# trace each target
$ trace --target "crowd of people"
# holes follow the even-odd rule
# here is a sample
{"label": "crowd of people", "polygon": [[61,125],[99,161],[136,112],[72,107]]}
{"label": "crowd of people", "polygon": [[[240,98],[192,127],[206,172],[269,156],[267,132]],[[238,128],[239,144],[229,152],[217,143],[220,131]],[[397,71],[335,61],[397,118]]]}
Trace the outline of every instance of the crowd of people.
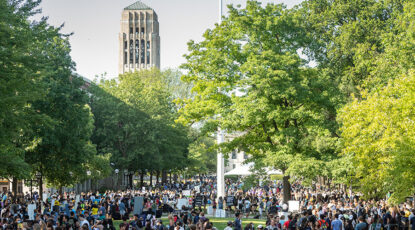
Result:
{"label": "crowd of people", "polygon": [[[227,224],[226,230],[254,230],[355,230],[415,230],[415,212],[411,202],[406,202],[396,206],[391,206],[384,200],[363,200],[354,194],[350,196],[342,190],[330,190],[306,188],[297,183],[292,185],[292,195],[291,200],[297,200],[298,207],[294,210],[288,210],[288,205],[283,203],[282,185],[279,181],[259,187],[254,187],[248,190],[243,190],[241,181],[232,182],[227,180],[226,197],[216,197],[215,178],[204,178],[193,182],[165,184],[150,188],[138,190],[129,190],[116,192],[110,191],[104,193],[94,192],[78,194],[73,193],[49,194],[42,198],[37,192],[16,199],[8,191],[0,194],[1,200],[0,229],[42,229],[51,230],[70,229],[101,230],[106,229],[145,230],[205,230],[216,229],[215,225],[209,218],[214,217],[217,210],[224,210],[228,217],[236,218]],[[253,219],[263,219],[264,224],[256,226],[248,220]],[[136,207],[136,197],[142,197],[141,209],[138,213]],[[179,207],[180,199],[187,199],[185,205]]]}

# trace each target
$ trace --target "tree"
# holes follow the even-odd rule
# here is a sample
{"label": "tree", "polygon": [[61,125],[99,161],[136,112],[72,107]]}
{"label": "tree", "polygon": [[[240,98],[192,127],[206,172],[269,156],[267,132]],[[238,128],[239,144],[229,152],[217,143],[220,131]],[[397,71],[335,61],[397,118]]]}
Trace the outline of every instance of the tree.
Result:
{"label": "tree", "polygon": [[40,64],[41,68],[40,73],[42,77],[41,83],[46,97],[36,100],[30,101],[34,111],[39,116],[45,117],[45,119],[33,122],[26,131],[25,135],[37,140],[37,145],[33,148],[27,150],[25,156],[25,161],[31,165],[34,172],[40,172],[42,176],[42,180],[46,179],[49,184],[59,187],[68,186],[80,181],[80,179],[85,177],[88,165],[94,158],[96,151],[95,147],[90,141],[93,129],[93,117],[88,104],[88,96],[86,91],[82,89],[85,83],[82,78],[73,73],[75,65],[70,56],[70,45],[68,40],[68,36],[60,33],[61,28],[50,27],[45,21],[42,26],[47,33],[46,42],[37,45],[44,55],[37,60]]}
{"label": "tree", "polygon": [[119,167],[141,173],[142,175],[147,172],[158,172],[168,170],[185,169],[184,163],[187,158],[188,147],[187,129],[179,124],[174,123],[177,114],[172,95],[168,90],[168,86],[162,73],[156,69],[151,69],[120,75],[118,80],[101,81],[98,86],[91,87],[91,92],[93,96],[91,101],[92,109],[96,119],[95,124],[96,128],[93,137],[93,142],[97,145],[99,153],[111,153],[113,162]]}
{"label": "tree", "polygon": [[24,161],[24,149],[32,147],[36,145],[36,140],[32,139],[22,138],[22,130],[27,129],[31,122],[41,118],[33,114],[33,110],[30,104],[30,100],[43,97],[41,85],[39,83],[42,77],[39,72],[42,68],[38,60],[44,57],[38,44],[44,44],[49,37],[50,33],[44,27],[46,22],[44,18],[39,22],[30,21],[30,18],[39,12],[35,8],[39,5],[39,1],[33,1],[1,0],[0,3],[0,71],[0,159],[3,163],[3,167],[0,171],[0,177],[7,178],[14,177],[20,179],[28,177],[30,173],[30,167]]}
{"label": "tree", "polygon": [[[180,101],[182,107],[179,121],[189,124],[203,120],[212,132],[219,126],[228,132],[240,134],[235,138],[221,147],[226,151],[237,148],[250,154],[256,159],[263,160],[266,164],[282,170],[286,174],[293,161],[305,159],[305,163],[310,159],[321,159],[330,151],[326,151],[332,142],[332,136],[324,121],[326,107],[331,106],[327,97],[330,93],[330,83],[325,76],[318,75],[314,69],[308,67],[298,53],[304,32],[299,24],[299,19],[282,5],[268,4],[264,9],[259,2],[248,1],[246,9],[237,9],[231,6],[229,16],[213,29],[205,32],[203,41],[199,43],[189,42],[189,53],[186,57],[188,62],[182,66],[189,72],[183,77],[184,81],[192,83],[195,97],[191,99],[184,99]],[[284,202],[288,201],[290,197],[289,175],[284,176]],[[322,148],[316,148],[320,143]]]}
{"label": "tree", "polygon": [[415,148],[414,118],[413,107],[415,104],[415,72],[413,71],[408,75],[390,82],[386,87],[378,92],[371,94],[363,94],[363,100],[355,100],[343,108],[339,118],[343,125],[342,130],[342,135],[345,147],[343,153],[353,158],[353,165],[356,173],[356,177],[360,179],[360,185],[361,189],[367,197],[384,197],[388,192],[392,192],[391,201],[397,203],[404,201],[405,197],[413,195],[415,192],[414,184],[415,166],[413,155]]}
{"label": "tree", "polygon": [[189,145],[188,168],[188,173],[192,175],[201,174],[208,174],[216,172],[216,151],[214,151],[214,147],[215,143],[213,137],[208,136],[200,135],[200,131],[193,129],[190,135],[193,140]]}
{"label": "tree", "polygon": [[398,203],[403,201],[405,197],[414,194],[413,179],[415,173],[413,169],[414,165],[413,156],[413,127],[414,83],[415,58],[412,51],[415,47],[415,23],[414,25],[415,6],[413,2],[408,1],[402,3],[402,7],[396,12],[391,20],[391,29],[382,36],[381,44],[385,50],[373,60],[375,64],[371,72],[372,82],[378,82],[370,87],[363,87],[360,93],[361,97],[356,97],[341,110],[339,121],[342,125],[343,154],[351,159],[356,173],[355,177],[358,181],[362,191],[368,197],[383,197],[389,192],[393,192],[389,200],[393,203]]}

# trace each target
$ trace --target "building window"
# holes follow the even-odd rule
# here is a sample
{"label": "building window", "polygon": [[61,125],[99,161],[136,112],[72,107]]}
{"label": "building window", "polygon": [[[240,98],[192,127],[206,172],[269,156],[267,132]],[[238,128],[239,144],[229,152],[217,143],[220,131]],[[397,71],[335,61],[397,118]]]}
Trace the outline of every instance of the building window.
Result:
{"label": "building window", "polygon": [[234,165],[233,163],[233,169],[237,168],[236,167],[235,163]]}
{"label": "building window", "polygon": [[146,57],[147,61],[147,64],[150,64],[150,51],[147,50],[146,53],[147,59]]}
{"label": "building window", "polygon": [[150,49],[150,41],[147,41],[147,47],[146,45],[147,49]]}
{"label": "building window", "polygon": [[129,32],[131,34],[133,34],[133,27],[130,27]]}
{"label": "building window", "polygon": [[236,159],[237,158],[236,153],[236,152],[234,149],[232,152],[232,159]]}
{"label": "building window", "polygon": [[145,31],[144,27],[141,27],[141,36],[144,36]]}
{"label": "building window", "polygon": [[139,41],[137,38],[135,41],[135,63],[139,63]]}
{"label": "building window", "polygon": [[127,64],[127,55],[128,55],[126,50],[124,53],[124,64]]}
{"label": "building window", "polygon": [[244,155],[244,159],[248,159],[248,156],[245,152]]}
{"label": "building window", "polygon": [[138,37],[139,32],[139,28],[137,26],[135,29],[135,36]]}
{"label": "building window", "polygon": [[128,46],[127,43],[127,41],[124,41],[124,51],[126,51]]}
{"label": "building window", "polygon": [[133,51],[134,45],[133,44],[133,40],[130,40],[130,64],[133,64],[133,58],[134,56]]}
{"label": "building window", "polygon": [[144,64],[145,62],[145,50],[144,52],[145,42],[143,38],[141,41],[141,63]]}

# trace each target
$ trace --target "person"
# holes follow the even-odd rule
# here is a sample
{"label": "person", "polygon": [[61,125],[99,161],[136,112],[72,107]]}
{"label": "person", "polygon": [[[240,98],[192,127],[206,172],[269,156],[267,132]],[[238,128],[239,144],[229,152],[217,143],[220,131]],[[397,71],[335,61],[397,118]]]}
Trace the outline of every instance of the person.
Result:
{"label": "person", "polygon": [[339,219],[339,214],[337,213],[333,216],[336,218],[332,221],[331,226],[332,230],[343,230],[342,227],[342,223]]}
{"label": "person", "polygon": [[155,228],[157,230],[164,230],[164,226],[162,220],[158,220]]}
{"label": "person", "polygon": [[250,202],[249,198],[246,198],[244,203],[244,207],[246,216],[246,218],[248,218],[250,213],[251,202]]}
{"label": "person", "polygon": [[259,230],[263,230],[263,226],[262,225],[258,225],[257,229]]}
{"label": "person", "polygon": [[324,230],[327,229],[328,229],[329,225],[325,219],[325,217],[322,213],[322,215],[320,215],[320,220],[318,222],[318,226],[319,228]]}
{"label": "person", "polygon": [[366,230],[367,228],[367,224],[364,219],[363,216],[359,216],[358,219],[359,223],[356,225],[355,230]]}
{"label": "person", "polygon": [[253,223],[249,223],[245,226],[244,230],[254,230],[254,226]]}
{"label": "person", "polygon": [[228,221],[227,226],[223,229],[226,230],[232,230],[233,222],[232,221]]}
{"label": "person", "polygon": [[287,219],[283,224],[283,229],[287,230],[288,228],[289,230],[289,225],[292,219],[292,217],[290,214],[288,217],[288,221]]}
{"label": "person", "polygon": [[80,215],[79,216],[80,226],[83,227],[85,225],[87,225],[88,230],[90,225],[89,222],[84,218],[86,217],[82,214]]}
{"label": "person", "polygon": [[218,202],[218,207],[221,211],[223,208],[223,198],[221,197],[219,197]]}
{"label": "person", "polygon": [[414,210],[413,208],[412,213],[413,214],[409,215],[408,219],[409,217],[409,225],[411,226],[411,230],[415,230],[415,208]]}
{"label": "person", "polygon": [[216,215],[216,211],[217,205],[215,197],[213,197],[212,202],[212,207],[214,215]]}
{"label": "person", "polygon": [[240,213],[237,213],[236,216],[234,223],[234,230],[242,230],[242,226],[241,215]]}

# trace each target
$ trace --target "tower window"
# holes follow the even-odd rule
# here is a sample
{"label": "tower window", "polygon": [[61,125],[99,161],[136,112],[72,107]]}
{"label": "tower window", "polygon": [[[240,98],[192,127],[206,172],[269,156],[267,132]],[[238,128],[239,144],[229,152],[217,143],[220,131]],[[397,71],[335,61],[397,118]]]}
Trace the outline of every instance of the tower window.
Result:
{"label": "tower window", "polygon": [[134,58],[133,51],[133,40],[130,40],[130,64],[133,64],[133,56]]}
{"label": "tower window", "polygon": [[236,151],[234,149],[232,152],[232,159],[236,159],[237,158],[236,155]]}
{"label": "tower window", "polygon": [[245,152],[244,155],[244,159],[248,159],[248,156]]}
{"label": "tower window", "polygon": [[145,28],[143,27],[141,27],[141,36],[144,36],[145,30]]}
{"label": "tower window", "polygon": [[145,50],[144,52],[145,42],[143,38],[141,41],[141,63],[144,64],[145,62]]}
{"label": "tower window", "polygon": [[147,60],[147,64],[150,64],[150,51],[147,50],[146,52]]}
{"label": "tower window", "polygon": [[135,41],[135,63],[139,63],[139,41],[137,38]]}
{"label": "tower window", "polygon": [[147,49],[150,49],[150,41],[147,41],[147,47],[146,45]]}
{"label": "tower window", "polygon": [[127,64],[127,51],[125,51],[124,54],[124,64]]}
{"label": "tower window", "polygon": [[137,37],[139,33],[139,28],[137,26],[135,29],[135,36]]}
{"label": "tower window", "polygon": [[130,27],[129,32],[131,34],[133,34],[133,27]]}
{"label": "tower window", "polygon": [[128,50],[126,49],[128,48],[127,41],[124,41],[124,50]]}

